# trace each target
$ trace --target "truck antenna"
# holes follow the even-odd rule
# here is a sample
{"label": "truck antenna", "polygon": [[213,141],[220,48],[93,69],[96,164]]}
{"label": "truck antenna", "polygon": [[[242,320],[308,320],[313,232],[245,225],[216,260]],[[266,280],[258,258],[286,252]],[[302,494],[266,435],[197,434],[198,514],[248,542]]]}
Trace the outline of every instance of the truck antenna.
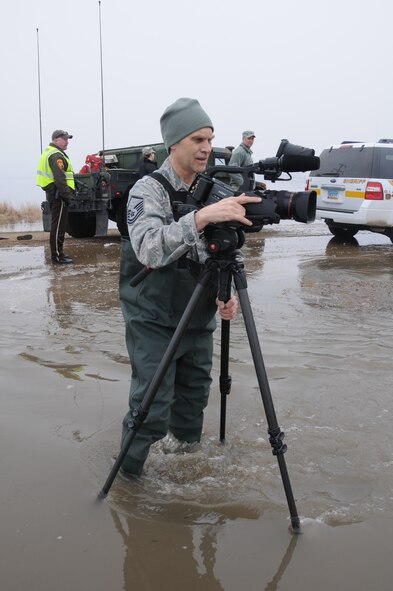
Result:
{"label": "truck antenna", "polygon": [[104,110],[104,96],[103,73],[103,69],[102,46],[102,42],[101,19],[101,0],[98,1],[99,9],[99,28],[100,50],[100,60],[101,82],[101,106],[102,128],[102,166],[105,167],[105,141]]}
{"label": "truck antenna", "polygon": [[38,75],[38,88],[39,110],[39,122],[40,138],[40,142],[41,154],[43,150],[42,133],[42,125],[41,104],[41,93],[40,72],[40,63],[39,42],[39,30],[40,29],[36,28],[37,38],[37,53]]}

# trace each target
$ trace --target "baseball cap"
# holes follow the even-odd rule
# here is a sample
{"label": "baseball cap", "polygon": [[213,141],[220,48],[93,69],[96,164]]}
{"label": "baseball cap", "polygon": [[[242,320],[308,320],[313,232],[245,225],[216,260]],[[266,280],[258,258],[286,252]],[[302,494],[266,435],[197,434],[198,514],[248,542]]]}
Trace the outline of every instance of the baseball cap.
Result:
{"label": "baseball cap", "polygon": [[254,138],[256,137],[254,132],[249,130],[245,130],[247,131],[244,131],[242,135],[244,136],[242,137],[245,137],[249,139],[249,138],[254,137]]}
{"label": "baseball cap", "polygon": [[65,139],[72,139],[73,136],[71,135],[66,131],[58,129],[59,130],[55,130],[52,134],[52,140],[57,138],[62,137]]}

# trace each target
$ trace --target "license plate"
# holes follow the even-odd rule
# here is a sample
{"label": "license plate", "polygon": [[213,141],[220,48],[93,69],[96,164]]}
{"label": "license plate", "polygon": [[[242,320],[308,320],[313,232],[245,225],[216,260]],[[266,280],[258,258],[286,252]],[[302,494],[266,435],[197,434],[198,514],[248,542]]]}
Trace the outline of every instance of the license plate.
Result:
{"label": "license plate", "polygon": [[338,191],[336,190],[328,190],[327,198],[330,200],[338,200],[339,196],[338,195]]}

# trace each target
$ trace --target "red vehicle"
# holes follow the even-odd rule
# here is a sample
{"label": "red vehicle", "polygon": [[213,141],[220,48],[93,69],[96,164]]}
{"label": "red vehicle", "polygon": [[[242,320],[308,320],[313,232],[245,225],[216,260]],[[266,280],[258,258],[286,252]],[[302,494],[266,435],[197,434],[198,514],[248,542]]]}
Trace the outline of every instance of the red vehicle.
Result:
{"label": "red vehicle", "polygon": [[97,154],[86,155],[85,163],[82,167],[79,172],[81,174],[87,174],[91,172],[98,172],[102,169],[103,165],[103,159],[99,153]]}

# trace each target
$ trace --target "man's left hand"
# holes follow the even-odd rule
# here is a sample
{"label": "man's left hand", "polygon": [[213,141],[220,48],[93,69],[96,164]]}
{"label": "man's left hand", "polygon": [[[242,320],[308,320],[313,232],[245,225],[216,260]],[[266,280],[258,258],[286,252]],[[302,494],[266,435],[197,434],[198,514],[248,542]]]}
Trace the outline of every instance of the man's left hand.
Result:
{"label": "man's left hand", "polygon": [[216,300],[216,304],[218,307],[218,311],[220,316],[222,320],[232,320],[236,317],[238,306],[238,300],[236,296],[232,295],[230,299],[226,303],[222,301],[217,298]]}

